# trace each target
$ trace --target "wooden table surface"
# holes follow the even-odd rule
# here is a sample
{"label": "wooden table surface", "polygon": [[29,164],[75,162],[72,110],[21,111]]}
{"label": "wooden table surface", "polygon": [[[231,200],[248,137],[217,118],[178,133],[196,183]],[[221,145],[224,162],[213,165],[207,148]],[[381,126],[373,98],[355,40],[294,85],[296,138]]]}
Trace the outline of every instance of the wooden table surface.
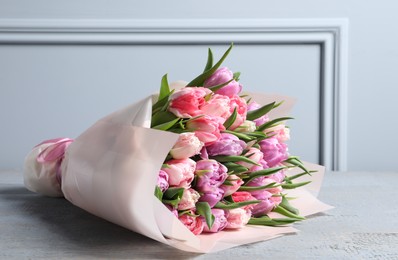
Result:
{"label": "wooden table surface", "polygon": [[23,185],[21,173],[9,171],[0,171],[0,259],[154,259],[319,259],[398,259],[398,172],[327,172],[320,195],[321,200],[336,207],[328,212],[316,215],[301,223],[295,225],[301,232],[262,242],[250,244],[211,254],[194,254],[177,250],[98,218],[74,206],[64,199],[47,198],[27,191]]}

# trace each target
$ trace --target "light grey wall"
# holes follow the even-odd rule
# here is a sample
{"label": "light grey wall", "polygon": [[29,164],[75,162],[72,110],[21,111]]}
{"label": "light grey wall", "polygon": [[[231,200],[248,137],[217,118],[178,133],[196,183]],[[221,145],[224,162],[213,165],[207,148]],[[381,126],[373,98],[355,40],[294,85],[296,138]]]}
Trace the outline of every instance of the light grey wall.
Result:
{"label": "light grey wall", "polygon": [[[347,1],[343,0],[329,1],[308,0],[298,1],[254,1],[246,2],[230,0],[226,1],[198,1],[194,2],[180,1],[114,1],[13,1],[0,1],[0,18],[22,19],[39,18],[71,18],[154,19],[196,19],[219,18],[235,19],[258,18],[327,18],[346,17],[350,19],[349,42],[348,106],[348,170],[397,170],[398,162],[395,158],[395,147],[398,143],[394,135],[398,130],[398,123],[395,116],[398,107],[395,97],[398,93],[395,86],[398,81],[396,70],[398,63],[398,39],[397,30],[398,18],[396,14],[398,3],[391,1]],[[2,137],[2,167],[20,168],[20,151],[29,145],[21,143],[21,137],[33,132],[38,136],[45,138],[52,137],[55,131],[61,135],[76,134],[90,124],[90,120],[110,109],[117,108],[123,103],[128,103],[127,95],[122,95],[122,100],[112,100],[108,105],[104,97],[111,96],[111,90],[104,87],[113,83],[105,81],[98,89],[98,96],[87,92],[80,100],[72,101],[81,104],[86,103],[88,107],[94,103],[104,102],[104,107],[97,110],[85,110],[77,111],[80,118],[74,129],[65,129],[59,124],[54,125],[50,132],[46,129],[44,121],[41,129],[34,129],[33,125],[37,125],[36,114],[28,114],[34,111],[47,111],[46,101],[37,105],[40,109],[32,107],[31,98],[43,97],[36,91],[27,87],[26,92],[22,93],[22,89],[4,89],[0,86],[3,104],[1,107],[2,133],[12,133],[11,136]],[[73,91],[82,90],[79,86],[90,83],[97,71],[85,73],[71,65],[72,61],[65,57],[60,65],[73,70],[84,79],[74,83],[72,77],[67,81],[53,83],[66,84],[76,86]],[[23,58],[23,47],[12,46],[10,50],[1,47],[0,60],[15,51]],[[7,74],[8,80],[21,80],[27,74],[40,70],[39,66],[22,74]],[[63,110],[59,116],[72,123],[77,118]],[[128,68],[116,71],[110,70],[114,77],[128,75]],[[62,95],[71,100],[77,97],[76,93],[65,91]],[[169,71],[170,65],[158,66],[157,70],[164,72]],[[52,52],[52,47],[42,50],[38,47],[37,56],[41,52]],[[63,70],[49,71],[49,78],[54,79],[54,74]],[[108,69],[99,64],[99,74]],[[151,79],[151,87],[159,81],[156,77]],[[82,53],[89,59],[93,51]],[[55,90],[47,89],[45,93],[56,94]],[[146,89],[143,94],[153,92],[155,89]],[[111,57],[106,56],[102,59],[115,59],[116,55]],[[49,79],[44,77],[40,79],[44,82]],[[134,66],[125,59],[126,64]],[[63,79],[69,78],[61,74]],[[12,63],[6,69],[10,70]]]}

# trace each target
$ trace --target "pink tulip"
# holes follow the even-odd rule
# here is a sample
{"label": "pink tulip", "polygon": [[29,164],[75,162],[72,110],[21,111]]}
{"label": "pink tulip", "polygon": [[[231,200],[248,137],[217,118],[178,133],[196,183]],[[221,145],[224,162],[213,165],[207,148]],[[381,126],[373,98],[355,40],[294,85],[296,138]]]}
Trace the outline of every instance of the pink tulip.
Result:
{"label": "pink tulip", "polygon": [[206,103],[205,96],[212,93],[209,89],[200,87],[185,87],[180,90],[173,93],[170,97],[169,111],[176,115],[177,117],[184,118],[189,118],[197,116],[202,114],[201,107]]}
{"label": "pink tulip", "polygon": [[243,123],[236,128],[235,129],[236,132],[240,132],[245,133],[252,132],[256,131],[256,123],[253,121],[245,120]]}
{"label": "pink tulip", "polygon": [[180,187],[189,188],[194,177],[194,173],[196,165],[196,162],[190,159],[184,159],[180,160],[172,160],[165,162],[168,166],[168,168],[162,168],[163,172],[164,171],[168,174],[169,178],[169,182],[170,186],[175,187]]}
{"label": "pink tulip", "polygon": [[193,217],[194,213],[192,211],[190,215],[186,214],[179,216],[179,220],[194,234],[197,235],[201,234],[203,232],[204,224],[204,223],[200,217]]}
{"label": "pink tulip", "polygon": [[227,224],[226,228],[229,229],[238,229],[243,227],[247,224],[251,217],[251,212],[250,210],[246,210],[242,208],[238,208],[230,210],[229,209],[227,216]]}
{"label": "pink tulip", "polygon": [[247,107],[246,100],[236,95],[230,98],[230,106],[231,112],[232,114],[234,110],[236,107],[237,113],[236,119],[230,128],[232,130],[236,129],[239,126],[246,120],[247,111]]}
{"label": "pink tulip", "polygon": [[171,150],[170,152],[171,156],[175,159],[185,159],[193,156],[200,153],[201,150],[204,145],[195,135],[195,134],[191,132],[186,132],[188,133],[181,133],[178,140]]}
{"label": "pink tulip", "polygon": [[238,190],[243,183],[244,183],[242,179],[237,176],[237,175],[232,174],[230,175],[229,175],[226,181],[229,184],[224,184],[219,187],[223,190],[224,190],[224,197],[232,194]]}
{"label": "pink tulip", "polygon": [[[231,195],[234,202],[254,201],[257,200],[256,198],[251,195],[251,193],[244,191],[237,191]],[[251,210],[256,204],[250,204],[248,205],[243,207],[243,209],[247,210]]]}
{"label": "pink tulip", "polygon": [[230,103],[230,99],[226,96],[221,95],[217,94],[214,94],[209,101],[204,104],[201,108],[203,114],[213,117],[217,118],[222,125],[231,115]]}
{"label": "pink tulip", "polygon": [[220,138],[220,131],[225,130],[225,128],[216,118],[205,115],[201,117],[190,120],[187,122],[186,126],[189,131],[194,131],[195,134],[199,139],[202,142],[207,146],[210,145],[215,142]]}
{"label": "pink tulip", "polygon": [[[259,149],[252,147],[251,147],[246,154],[249,159],[250,159],[257,164],[259,164],[262,162],[263,158],[263,154]],[[252,166],[253,167],[257,165],[251,163],[245,162],[239,162],[237,163],[251,170]]]}
{"label": "pink tulip", "polygon": [[[224,67],[217,69],[204,83],[204,87],[210,87],[219,85],[227,82],[233,78],[233,74],[228,68]],[[226,96],[231,97],[240,93],[242,87],[239,83],[234,80],[230,82],[230,83],[216,91],[215,93]]]}
{"label": "pink tulip", "polygon": [[200,195],[198,192],[191,188],[184,190],[183,195],[178,205],[178,210],[186,210],[194,208],[196,203],[199,199]]}
{"label": "pink tulip", "polygon": [[280,142],[285,142],[289,140],[290,140],[290,129],[288,128],[283,124],[279,124],[271,128],[266,129],[266,133],[271,136],[275,137]]}
{"label": "pink tulip", "polygon": [[214,233],[218,232],[224,229],[227,225],[227,220],[226,215],[224,210],[220,209],[211,209],[211,211],[213,215],[215,218],[214,222],[211,228],[209,230],[209,228],[205,223],[204,227],[203,232]]}

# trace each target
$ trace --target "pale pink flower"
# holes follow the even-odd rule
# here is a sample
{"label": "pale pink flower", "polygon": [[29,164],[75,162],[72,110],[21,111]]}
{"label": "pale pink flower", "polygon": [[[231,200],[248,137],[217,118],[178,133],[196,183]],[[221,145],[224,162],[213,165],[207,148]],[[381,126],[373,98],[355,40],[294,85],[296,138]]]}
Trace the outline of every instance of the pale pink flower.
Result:
{"label": "pale pink flower", "polygon": [[232,174],[227,177],[226,182],[228,182],[228,184],[224,184],[219,187],[224,190],[224,197],[232,194],[238,190],[243,183],[244,183],[242,179],[237,176],[237,175]]}
{"label": "pale pink flower", "polygon": [[[259,149],[252,147],[251,147],[246,154],[247,157],[257,164],[260,164],[263,159],[263,154]],[[236,162],[239,164],[249,169],[257,165],[250,163],[240,161],[242,162]]]}
{"label": "pale pink flower", "polygon": [[246,210],[242,208],[238,208],[230,210],[229,209],[227,216],[227,224],[226,228],[229,229],[238,229],[243,227],[247,224],[251,217],[251,212],[250,210]]}
{"label": "pale pink flower", "polygon": [[256,129],[256,125],[254,121],[245,120],[245,121],[234,130],[237,132],[254,132]]}
{"label": "pale pink flower", "polygon": [[279,142],[284,142],[290,140],[290,129],[288,128],[283,124],[279,124],[275,126],[267,129],[265,131],[268,135],[272,136],[278,139]]}
{"label": "pale pink flower", "polygon": [[216,141],[220,138],[220,131],[225,130],[225,128],[218,120],[213,117],[211,117],[206,115],[201,117],[190,120],[187,122],[186,126],[189,131],[193,131],[195,134],[199,139],[201,141],[206,145],[204,146],[210,145]]}
{"label": "pale pink flower", "polygon": [[230,128],[232,130],[233,130],[242,124],[246,119],[247,111],[247,107],[246,100],[236,95],[230,98],[230,110],[232,114],[235,108],[237,109],[237,114],[236,119]]}
{"label": "pale pink flower", "polygon": [[177,117],[184,118],[189,118],[197,116],[202,114],[201,107],[206,103],[205,96],[212,93],[209,89],[201,87],[185,87],[180,90],[173,93],[170,97],[169,111],[176,115]]}
{"label": "pale pink flower", "polygon": [[194,208],[196,203],[199,199],[200,195],[198,192],[191,188],[184,190],[183,195],[179,203],[178,204],[178,210],[186,210]]}
{"label": "pale pink flower", "polygon": [[180,187],[189,188],[194,177],[194,173],[196,165],[196,162],[191,159],[187,159],[175,160],[176,159],[165,162],[169,166],[166,168],[162,168],[162,170],[166,172],[168,174],[169,178],[169,182],[170,186],[175,187]]}
{"label": "pale pink flower", "polygon": [[[224,67],[217,69],[204,83],[204,87],[210,87],[219,85],[227,82],[233,78],[233,74],[228,68]],[[240,93],[242,87],[239,83],[234,80],[230,82],[230,83],[216,91],[215,93],[226,96],[231,97]]]}
{"label": "pale pink flower", "polygon": [[204,104],[201,108],[203,114],[213,117],[217,118],[222,125],[230,116],[231,114],[230,104],[230,100],[227,96],[216,94],[214,94],[209,101]]}
{"label": "pale pink flower", "polygon": [[191,132],[186,132],[188,133],[180,133],[179,138],[176,143],[173,147],[170,152],[171,156],[175,159],[183,159],[188,158],[200,153],[201,150],[204,145],[204,143],[199,140],[195,135],[195,134]]}

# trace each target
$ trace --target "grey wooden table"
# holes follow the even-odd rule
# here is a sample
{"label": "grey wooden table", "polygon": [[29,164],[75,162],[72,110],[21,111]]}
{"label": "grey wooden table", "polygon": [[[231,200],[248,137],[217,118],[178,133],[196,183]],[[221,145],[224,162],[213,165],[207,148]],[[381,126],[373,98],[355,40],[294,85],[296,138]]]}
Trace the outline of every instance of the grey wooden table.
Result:
{"label": "grey wooden table", "polygon": [[301,232],[272,240],[238,247],[212,254],[196,254],[179,251],[91,215],[62,199],[49,198],[31,193],[23,187],[21,173],[2,170],[0,174],[0,259],[98,259],[185,259],[189,258],[210,259],[398,259],[398,172],[385,172],[375,173],[365,172],[327,172],[320,196],[321,200],[337,208],[310,218],[306,221],[295,225]]}

